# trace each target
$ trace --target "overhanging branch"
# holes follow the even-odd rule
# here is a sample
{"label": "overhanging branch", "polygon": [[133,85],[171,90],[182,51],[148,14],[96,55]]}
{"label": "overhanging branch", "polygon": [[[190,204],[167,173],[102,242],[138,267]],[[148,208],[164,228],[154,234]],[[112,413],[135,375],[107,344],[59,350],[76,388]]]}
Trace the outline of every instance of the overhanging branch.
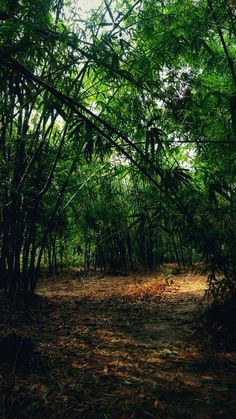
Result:
{"label": "overhanging branch", "polygon": [[[139,148],[130,140],[109,124],[84,106],[55,88],[30,71],[23,65],[0,48],[0,58],[2,65],[3,65],[9,68],[14,72],[18,74],[22,74],[23,76],[41,86],[57,98],[79,116],[83,121],[89,123],[101,135],[109,141],[111,145],[118,149],[123,154],[157,187],[163,191],[163,190],[157,181],[150,175],[146,169],[142,166],[120,145],[115,142],[111,137],[111,135],[115,135],[119,137],[134,150],[138,153],[143,160],[145,162],[161,176],[161,170],[153,165],[152,161],[149,161]],[[110,135],[108,135],[105,131],[95,124],[92,120],[85,116],[83,112],[87,113],[94,120],[103,125],[103,127],[107,129]],[[81,109],[81,111],[77,109]]]}

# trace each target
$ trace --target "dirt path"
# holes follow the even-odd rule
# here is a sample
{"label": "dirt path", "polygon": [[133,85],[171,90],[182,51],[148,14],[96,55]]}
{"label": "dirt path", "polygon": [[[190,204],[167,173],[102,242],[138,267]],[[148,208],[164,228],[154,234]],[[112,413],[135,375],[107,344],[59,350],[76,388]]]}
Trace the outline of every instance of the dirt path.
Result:
{"label": "dirt path", "polygon": [[[206,285],[205,277],[191,274],[179,275],[173,278],[173,284],[167,286],[164,275],[149,275],[141,273],[122,277],[88,277],[79,280],[75,277],[68,276],[50,281],[42,281],[38,291],[42,299],[35,302],[32,314],[33,322],[27,325],[23,324],[19,312],[12,315],[9,329],[18,330],[33,337],[39,353],[35,357],[30,375],[25,376],[22,372],[17,373],[14,387],[11,392],[12,412],[17,411],[16,418],[92,418],[114,418],[118,419],[141,418],[197,418],[201,419],[214,418],[236,418],[236,353],[216,353],[198,320],[202,307],[202,298]],[[10,317],[6,305],[2,315],[3,321]]]}

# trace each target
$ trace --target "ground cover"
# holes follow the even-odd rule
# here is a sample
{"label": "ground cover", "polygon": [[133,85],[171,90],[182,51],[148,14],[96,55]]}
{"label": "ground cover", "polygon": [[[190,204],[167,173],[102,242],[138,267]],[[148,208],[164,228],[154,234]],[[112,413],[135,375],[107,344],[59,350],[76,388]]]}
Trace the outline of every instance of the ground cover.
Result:
{"label": "ground cover", "polygon": [[1,293],[2,336],[14,331],[25,336],[31,336],[36,348],[29,371],[11,370],[4,365],[0,365],[1,405],[1,416],[7,418],[114,418],[118,419],[139,418],[236,418],[236,353],[216,350],[199,317],[206,303],[203,299],[207,276],[188,272],[173,276],[163,273],[152,273],[137,271],[125,276],[107,276],[100,273],[78,276],[73,272],[49,279],[43,278],[38,286],[37,296],[31,304],[31,317],[25,315],[22,301],[9,303],[9,298]]}

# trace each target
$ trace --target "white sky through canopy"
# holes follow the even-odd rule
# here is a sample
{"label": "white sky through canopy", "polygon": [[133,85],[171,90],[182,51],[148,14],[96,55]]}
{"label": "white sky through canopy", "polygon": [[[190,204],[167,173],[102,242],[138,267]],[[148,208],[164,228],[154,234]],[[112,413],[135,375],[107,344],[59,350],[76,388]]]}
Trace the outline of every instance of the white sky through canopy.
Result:
{"label": "white sky through canopy", "polygon": [[90,11],[91,9],[95,9],[99,7],[102,2],[102,0],[77,0],[76,2],[78,7],[80,8],[82,12],[86,13]]}

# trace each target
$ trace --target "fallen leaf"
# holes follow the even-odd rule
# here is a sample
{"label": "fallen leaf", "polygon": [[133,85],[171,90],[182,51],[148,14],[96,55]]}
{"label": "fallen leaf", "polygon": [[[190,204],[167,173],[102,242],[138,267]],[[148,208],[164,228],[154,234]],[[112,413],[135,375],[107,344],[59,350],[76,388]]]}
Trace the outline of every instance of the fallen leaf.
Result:
{"label": "fallen leaf", "polygon": [[72,361],[72,364],[71,365],[73,369],[79,369],[80,367],[80,366],[76,361]]}

